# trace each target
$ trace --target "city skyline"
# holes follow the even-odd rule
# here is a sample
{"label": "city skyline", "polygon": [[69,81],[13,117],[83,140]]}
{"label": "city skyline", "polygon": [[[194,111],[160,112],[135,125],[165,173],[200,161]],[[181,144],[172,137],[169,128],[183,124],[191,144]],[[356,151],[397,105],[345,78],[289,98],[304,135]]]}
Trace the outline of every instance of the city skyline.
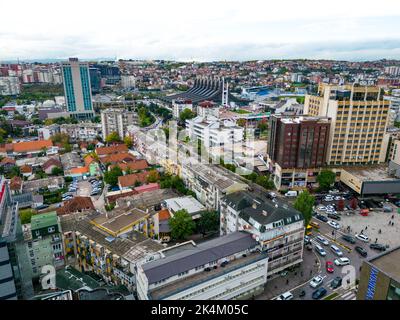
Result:
{"label": "city skyline", "polygon": [[[321,4],[317,1],[311,0],[301,4],[291,1],[283,3],[263,3],[259,1],[252,1],[245,6],[239,1],[221,1],[217,3],[207,0],[193,10],[191,5],[184,6],[178,1],[148,3],[129,3],[114,1],[112,6],[106,1],[100,1],[96,7],[90,4],[73,1],[56,14],[49,1],[42,0],[33,4],[23,0],[3,4],[4,12],[10,12],[17,4],[22,10],[18,13],[21,24],[15,24],[13,15],[6,15],[0,23],[0,61],[22,59],[66,59],[72,56],[82,59],[93,59],[99,57],[115,57],[123,59],[157,59],[181,61],[196,61],[286,59],[306,58],[357,61],[387,59],[400,59],[400,37],[399,20],[400,4],[392,0],[384,0],[379,7],[369,0],[361,5],[340,0],[334,6]],[[39,14],[47,19],[37,19],[29,23],[31,17]],[[75,21],[85,21],[85,23],[71,23],[70,16]]]}

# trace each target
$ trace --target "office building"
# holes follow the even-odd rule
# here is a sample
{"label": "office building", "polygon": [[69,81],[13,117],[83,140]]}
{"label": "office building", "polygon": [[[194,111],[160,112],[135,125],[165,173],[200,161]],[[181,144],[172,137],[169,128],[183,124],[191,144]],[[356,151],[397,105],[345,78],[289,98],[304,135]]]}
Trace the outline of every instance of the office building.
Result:
{"label": "office building", "polygon": [[18,203],[13,201],[11,195],[7,181],[2,177],[0,177],[0,300],[10,300],[25,299],[33,296],[33,289],[30,270],[29,263],[24,244],[22,230],[18,213]]}
{"label": "office building", "polygon": [[357,300],[400,300],[400,267],[399,263],[400,259],[400,247],[396,247],[369,259],[363,261],[360,276],[359,286],[357,294]]}
{"label": "office building", "polygon": [[101,73],[99,69],[97,68],[89,68],[90,79],[91,89],[93,94],[100,93],[101,89],[101,81],[102,83]]}
{"label": "office building", "polygon": [[94,116],[92,101],[91,83],[90,81],[89,66],[87,62],[79,62],[77,58],[70,58],[68,62],[62,62],[62,71],[64,83],[64,90],[67,109],[71,117],[79,119],[88,119]]}
{"label": "office building", "polygon": [[105,140],[108,135],[114,132],[118,133],[119,137],[122,139],[124,138],[127,132],[127,127],[131,125],[138,125],[138,117],[137,113],[133,111],[129,111],[125,109],[112,108],[101,111],[101,119],[103,139]]}
{"label": "office building", "polygon": [[328,165],[342,165],[375,164],[380,163],[385,161],[388,141],[385,137],[390,101],[384,100],[383,91],[379,86],[366,86],[350,85],[338,86],[321,83],[319,86],[317,95],[306,95],[305,102],[304,113],[313,116],[322,116],[331,118],[330,135],[326,160]]}
{"label": "office building", "polygon": [[313,184],[317,181],[307,177],[315,177],[318,173],[320,168],[326,164],[326,160],[330,129],[330,119],[325,117],[320,117],[302,116],[298,117],[278,116],[271,116],[270,121],[268,155],[268,161],[270,169],[273,173],[273,179],[277,189],[298,187],[303,188],[309,184]]}
{"label": "office building", "polygon": [[42,268],[47,265],[50,265],[58,268],[64,265],[64,259],[63,246],[61,234],[57,216],[57,212],[52,212],[33,215],[31,219],[31,223],[23,225],[24,238],[27,252],[30,260],[32,273],[32,278],[40,278]]}
{"label": "office building", "polygon": [[237,232],[198,244],[191,241],[162,250],[152,257],[151,261],[138,264],[137,277],[137,293],[140,300],[224,300],[247,299],[262,292],[267,279],[268,259],[266,253],[260,253],[258,242],[249,234],[244,232]]}
{"label": "office building", "polygon": [[258,193],[244,191],[240,191],[224,196],[220,202],[220,234],[223,235],[235,233],[239,231],[243,231],[247,232],[260,243],[261,250],[267,253],[268,257],[268,277],[290,267],[300,264],[302,262],[304,237],[304,219],[302,214],[289,205],[278,200],[273,201]]}

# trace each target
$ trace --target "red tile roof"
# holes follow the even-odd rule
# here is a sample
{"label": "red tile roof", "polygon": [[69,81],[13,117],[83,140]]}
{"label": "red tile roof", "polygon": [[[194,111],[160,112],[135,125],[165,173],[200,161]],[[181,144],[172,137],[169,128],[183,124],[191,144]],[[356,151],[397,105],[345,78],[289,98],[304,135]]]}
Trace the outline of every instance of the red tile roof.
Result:
{"label": "red tile roof", "polygon": [[11,158],[6,157],[2,159],[0,163],[0,165],[4,165],[9,164],[15,165],[16,161],[15,160]]}
{"label": "red tile roof", "polygon": [[122,188],[134,186],[136,181],[140,181],[141,183],[145,183],[149,174],[149,172],[145,171],[137,173],[118,177],[118,183]]}
{"label": "red tile roof", "polygon": [[13,144],[13,151],[16,152],[24,152],[39,151],[44,148],[48,148],[52,146],[53,146],[53,144],[51,140],[39,140],[37,141],[19,142]]}
{"label": "red tile roof", "polygon": [[61,168],[63,167],[62,164],[59,160],[52,158],[51,158],[45,162],[42,166],[43,170],[47,170],[49,167],[54,166]]}
{"label": "red tile roof", "polygon": [[128,150],[127,146],[124,144],[121,144],[117,145],[113,145],[113,146],[97,148],[95,151],[96,151],[97,155],[102,156],[118,153],[123,152],[127,152]]}
{"label": "red tile roof", "polygon": [[170,213],[168,209],[164,209],[160,211],[159,210],[158,215],[159,221],[167,220],[171,217]]}
{"label": "red tile roof", "polygon": [[31,166],[27,165],[24,165],[20,167],[20,172],[23,173],[32,173],[33,170]]}
{"label": "red tile roof", "polygon": [[143,193],[160,189],[160,187],[158,183],[151,183],[144,185],[134,188],[135,191],[137,191],[137,193]]}
{"label": "red tile roof", "polygon": [[95,208],[92,201],[90,197],[83,197],[77,196],[72,199],[65,202],[63,206],[57,209],[57,215],[62,215],[89,210],[94,210]]}
{"label": "red tile roof", "polygon": [[127,152],[120,152],[122,153],[113,154],[101,157],[100,160],[103,164],[109,163],[114,164],[122,162],[128,162],[133,161],[137,158],[131,154]]}
{"label": "red tile roof", "polygon": [[10,190],[20,190],[22,186],[23,182],[22,178],[21,178],[17,176],[13,177],[10,181]]}
{"label": "red tile roof", "polygon": [[128,169],[133,170],[143,170],[148,168],[149,166],[146,160],[142,159],[140,160],[135,160],[131,162],[124,163],[118,163],[111,166],[110,167],[111,169],[115,167],[115,166],[119,166],[120,167],[122,171],[126,172]]}

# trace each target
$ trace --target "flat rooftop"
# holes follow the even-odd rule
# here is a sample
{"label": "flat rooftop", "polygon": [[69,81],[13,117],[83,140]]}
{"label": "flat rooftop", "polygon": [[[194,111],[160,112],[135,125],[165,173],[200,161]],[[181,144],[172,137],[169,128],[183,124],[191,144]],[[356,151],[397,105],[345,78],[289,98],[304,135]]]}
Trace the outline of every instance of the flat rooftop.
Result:
{"label": "flat rooftop", "polygon": [[400,180],[389,176],[388,168],[387,164],[381,164],[383,165],[372,166],[364,167],[366,166],[354,167],[343,167],[343,170],[353,175],[362,181],[393,181]]}
{"label": "flat rooftop", "polygon": [[381,271],[397,281],[400,282],[400,247],[398,247],[383,253],[373,258],[368,260],[369,264],[373,265]]}
{"label": "flat rooftop", "polygon": [[201,203],[192,196],[186,196],[184,197],[180,197],[168,199],[164,201],[166,203],[167,207],[171,209],[173,213],[183,209],[186,209],[189,214],[193,214],[198,212],[205,211],[206,209]]}
{"label": "flat rooftop", "polygon": [[196,284],[199,284],[225,274],[248,264],[267,258],[267,255],[259,252],[255,252],[248,254],[244,257],[231,261],[224,267],[211,268],[210,272],[202,271],[197,273],[192,276],[186,277],[165,286],[159,287],[152,291],[150,291],[151,299],[155,300],[159,300],[169,296],[175,293],[180,292]]}

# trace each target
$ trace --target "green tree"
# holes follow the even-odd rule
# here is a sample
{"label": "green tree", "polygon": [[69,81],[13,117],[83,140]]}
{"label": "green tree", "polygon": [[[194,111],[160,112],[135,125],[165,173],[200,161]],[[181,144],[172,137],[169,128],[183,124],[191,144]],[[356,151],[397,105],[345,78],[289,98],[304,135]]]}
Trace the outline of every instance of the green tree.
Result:
{"label": "green tree", "polygon": [[173,217],[169,219],[169,225],[171,229],[171,234],[172,238],[177,239],[184,239],[188,236],[192,234],[195,228],[195,223],[192,219],[192,218],[189,214],[186,209],[176,211]]}
{"label": "green tree", "polygon": [[270,189],[274,189],[275,186],[272,180],[267,176],[258,176],[254,182],[268,190]]}
{"label": "green tree", "polygon": [[246,121],[245,119],[238,119],[236,122],[238,126],[245,127],[247,122]]}
{"label": "green tree", "polygon": [[206,211],[202,213],[200,218],[197,222],[197,226],[199,231],[203,236],[207,233],[209,232],[216,231],[219,229],[219,217],[218,212],[214,211]]}
{"label": "green tree", "polygon": [[194,112],[187,108],[185,109],[180,113],[179,117],[180,121],[185,122],[186,120],[194,118],[197,115]]}
{"label": "green tree", "polygon": [[159,181],[160,177],[158,171],[156,170],[151,170],[150,169],[149,174],[147,177],[147,182],[151,183],[155,183],[155,182]]}
{"label": "green tree", "polygon": [[108,184],[112,186],[117,186],[118,184],[118,177],[123,175],[123,173],[120,167],[117,166],[108,171],[104,174],[104,181]]}
{"label": "green tree", "polygon": [[308,191],[303,191],[297,198],[294,204],[294,208],[301,212],[303,214],[305,221],[305,225],[306,227],[309,223],[312,217],[312,208],[314,205],[315,201],[315,197],[311,195]]}
{"label": "green tree", "polygon": [[324,191],[329,190],[329,189],[335,181],[335,178],[336,176],[334,172],[330,170],[322,170],[317,177],[317,179],[316,179],[319,184],[319,189]]}
{"label": "green tree", "polygon": [[64,175],[64,173],[62,169],[58,167],[54,167],[51,172],[51,175],[56,176]]}
{"label": "green tree", "polygon": [[257,126],[260,130],[262,132],[266,131],[268,129],[268,125],[266,121],[261,121],[257,124],[259,125]]}
{"label": "green tree", "polygon": [[131,137],[130,136],[126,136],[124,139],[124,144],[129,148],[131,148],[133,145],[133,141]]}
{"label": "green tree", "polygon": [[106,138],[106,143],[122,142],[121,141],[121,139],[117,132],[113,132],[109,134]]}
{"label": "green tree", "polygon": [[17,166],[13,166],[10,171],[10,175],[9,173],[10,178],[17,176],[21,176],[20,168]]}

